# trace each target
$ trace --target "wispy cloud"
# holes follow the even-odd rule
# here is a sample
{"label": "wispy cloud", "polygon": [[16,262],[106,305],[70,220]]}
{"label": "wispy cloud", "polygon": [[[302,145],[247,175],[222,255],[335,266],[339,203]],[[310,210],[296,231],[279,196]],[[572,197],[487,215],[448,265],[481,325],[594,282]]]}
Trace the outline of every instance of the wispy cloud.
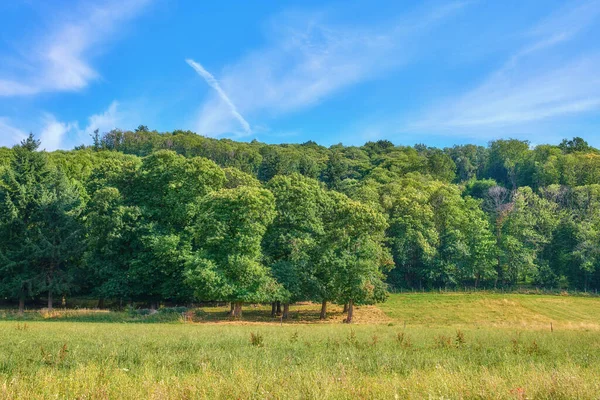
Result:
{"label": "wispy cloud", "polygon": [[593,24],[600,15],[600,0],[577,2],[568,2],[567,8],[561,9],[532,28],[524,36],[527,40],[506,62],[477,87],[428,111],[421,119],[408,125],[409,129],[437,130],[465,134],[464,129],[477,129],[479,134],[484,134],[486,129],[519,126],[551,118],[600,110],[600,55],[583,52],[575,55],[561,56],[552,50],[558,46],[574,40]]}
{"label": "wispy cloud", "polygon": [[[126,125],[130,122],[128,116],[119,110],[119,103],[114,100],[104,112],[92,115],[88,118],[87,125],[81,129],[78,121],[73,121],[67,122],[58,120],[54,114],[43,112],[38,122],[33,122],[36,128],[34,132],[41,142],[41,148],[50,151],[72,148],[76,145],[91,143],[91,134],[97,129],[102,133],[109,131],[120,126]],[[27,136],[25,131],[15,126],[19,125],[5,117],[0,117],[0,146],[5,146],[10,147],[18,143]]]}
{"label": "wispy cloud", "polygon": [[566,2],[566,5],[559,9],[537,24],[528,32],[529,36],[540,38],[562,37],[565,41],[572,38],[592,25],[600,14],[600,0],[583,0],[575,2]]}
{"label": "wispy cloud", "polygon": [[26,138],[26,133],[20,129],[16,128],[7,117],[0,117],[0,146],[9,147],[17,143]]}
{"label": "wispy cloud", "polygon": [[[251,52],[235,63],[225,67],[220,75],[220,89],[216,95],[220,100],[211,95],[201,107],[198,118],[198,132],[209,135],[232,134],[230,119],[238,117],[231,113],[230,103],[236,105],[238,113],[258,119],[270,118],[304,109],[315,105],[347,87],[370,80],[381,78],[387,71],[410,61],[420,50],[414,40],[429,31],[443,20],[466,6],[469,2],[453,2],[442,6],[420,10],[378,28],[354,26],[345,26],[328,22],[326,13],[284,13],[275,17],[269,27],[269,37],[275,38],[265,47]],[[229,101],[222,101],[221,92],[226,93]]]}
{"label": "wispy cloud", "polygon": [[54,29],[31,41],[36,44],[30,46],[24,45],[21,50],[21,68],[5,70],[0,67],[0,96],[15,96],[30,95],[42,92],[61,91],[75,91],[86,87],[90,81],[98,78],[99,74],[91,64],[92,53],[96,54],[101,46],[114,36],[120,25],[138,14],[151,0],[109,0],[102,3],[91,3],[87,6],[79,5],[71,5],[74,10],[67,20],[55,22]]}
{"label": "wispy cloud", "polygon": [[39,135],[39,138],[41,142],[41,147],[48,151],[53,151],[61,148],[66,135],[70,132],[77,129],[77,123],[67,123],[58,121],[53,114],[45,113],[43,116],[43,127]]}
{"label": "wispy cloud", "polygon": [[244,118],[238,111],[236,107],[222,88],[218,81],[214,77],[211,73],[206,70],[203,66],[196,62],[190,59],[185,60],[207,83],[210,86],[216,91],[219,97],[225,104],[228,108],[234,118],[239,122],[245,133],[250,134],[252,133],[252,131],[249,124]]}
{"label": "wispy cloud", "polygon": [[438,110],[427,119],[415,125],[417,127],[430,125],[448,128],[498,127],[535,121],[552,117],[600,109],[600,80],[598,74],[600,63],[600,56],[582,57],[561,67],[539,74],[518,70],[512,73],[494,77],[480,87],[453,101],[442,110]]}
{"label": "wispy cloud", "polygon": [[119,104],[117,101],[113,101],[105,111],[101,113],[92,115],[88,119],[88,124],[84,129],[79,131],[78,137],[81,143],[89,143],[91,136],[96,129],[101,133],[107,132],[120,126],[120,124],[126,123],[124,114],[119,111]]}

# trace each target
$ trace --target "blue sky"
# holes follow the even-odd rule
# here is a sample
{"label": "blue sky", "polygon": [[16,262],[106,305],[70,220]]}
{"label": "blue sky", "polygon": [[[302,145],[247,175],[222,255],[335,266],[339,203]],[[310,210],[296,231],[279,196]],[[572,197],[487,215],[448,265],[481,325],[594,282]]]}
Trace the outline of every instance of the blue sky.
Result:
{"label": "blue sky", "polygon": [[581,136],[594,145],[600,145],[600,0],[559,0],[355,1],[235,1],[145,0],[51,1],[15,0],[0,2],[0,145],[11,146],[31,131],[41,138],[44,148],[51,150],[89,143],[92,130],[131,129],[142,123],[161,132],[185,128],[207,136],[278,143],[313,140],[326,146],[340,142],[356,146],[370,140],[387,139],[397,144],[443,146],[465,143],[484,144],[493,139],[511,137],[530,140],[532,144],[557,143],[564,137]]}

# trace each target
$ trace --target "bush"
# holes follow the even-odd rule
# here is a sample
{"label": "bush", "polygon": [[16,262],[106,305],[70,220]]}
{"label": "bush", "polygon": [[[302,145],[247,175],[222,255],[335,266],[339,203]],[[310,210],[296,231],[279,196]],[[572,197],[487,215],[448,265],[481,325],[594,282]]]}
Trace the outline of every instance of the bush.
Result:
{"label": "bush", "polygon": [[177,306],[179,307],[167,307],[159,308],[158,312],[162,314],[182,314],[187,312],[189,308],[181,306]]}
{"label": "bush", "polygon": [[134,318],[140,316],[147,316],[153,314],[155,310],[147,309],[136,309],[132,307],[129,308],[129,313],[130,317]]}
{"label": "bush", "polygon": [[250,336],[250,342],[252,346],[261,347],[263,346],[263,336],[259,333],[251,333]]}

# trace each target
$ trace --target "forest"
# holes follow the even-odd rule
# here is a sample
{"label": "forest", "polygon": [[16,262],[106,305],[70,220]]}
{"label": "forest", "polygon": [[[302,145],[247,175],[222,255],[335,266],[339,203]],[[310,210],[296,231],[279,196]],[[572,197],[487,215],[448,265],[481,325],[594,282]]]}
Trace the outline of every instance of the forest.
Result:
{"label": "forest", "polygon": [[491,141],[487,146],[463,145],[440,149],[424,145],[398,146],[384,139],[359,146],[321,146],[314,142],[278,145],[207,138],[188,131],[160,133],[141,125],[133,131],[94,132],[93,144],[68,151],[45,152],[33,134],[12,148],[0,148],[0,297],[22,310],[28,301],[46,300],[49,309],[67,296],[79,296],[122,306],[135,302],[150,305],[201,302],[230,302],[232,316],[240,317],[244,303],[280,303],[285,319],[291,302],[308,301],[321,302],[323,319],[329,302],[347,306],[349,323],[354,305],[382,302],[390,290],[452,288],[515,288],[519,286],[587,291],[596,291],[600,284],[600,152],[578,137],[553,145],[536,145],[513,139]]}

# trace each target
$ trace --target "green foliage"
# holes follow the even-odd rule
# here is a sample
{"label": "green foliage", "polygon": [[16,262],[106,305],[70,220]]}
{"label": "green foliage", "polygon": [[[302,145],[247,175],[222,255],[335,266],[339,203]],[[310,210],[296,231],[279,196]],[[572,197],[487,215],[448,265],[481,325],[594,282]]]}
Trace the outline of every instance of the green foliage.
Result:
{"label": "green foliage", "polygon": [[5,295],[24,298],[26,294],[30,295],[48,293],[48,305],[52,306],[52,294],[68,294],[76,285],[74,279],[84,247],[83,232],[79,218],[83,209],[82,196],[77,187],[71,184],[62,171],[52,168],[45,153],[36,152],[39,142],[31,135],[13,149],[13,156],[8,167],[4,169],[0,181],[0,263],[1,277],[0,288]]}
{"label": "green foliage", "polygon": [[283,291],[276,296],[278,300],[287,302],[310,299],[310,291],[309,284],[314,278],[311,274],[311,265],[315,263],[319,245],[323,242],[325,235],[323,216],[326,198],[326,193],[319,182],[310,178],[306,178],[298,174],[293,174],[288,176],[277,176],[270,181],[267,187],[274,194],[276,215],[273,222],[269,227],[263,239],[263,247],[267,263],[270,267],[273,275],[282,286]]}
{"label": "green foliage", "polygon": [[225,176],[225,181],[224,188],[231,189],[242,186],[261,187],[261,182],[250,174],[244,172],[236,168],[228,167],[223,169]]}
{"label": "green foliage", "polygon": [[131,280],[129,269],[139,250],[138,244],[139,226],[142,215],[139,207],[124,205],[124,201],[118,189],[111,187],[107,187],[97,191],[88,205],[86,224],[88,235],[88,249],[85,255],[84,260],[92,279],[96,283],[91,289],[93,294],[101,298],[132,298],[134,294],[131,287]]}
{"label": "green foliage", "polygon": [[388,251],[383,245],[385,231],[388,226],[384,215],[372,207],[349,199],[342,195],[330,193],[332,204],[327,217],[326,238],[322,243],[326,248],[324,251],[327,255],[325,267],[332,269],[333,283],[335,294],[334,300],[341,304],[351,301],[355,304],[371,304],[385,300],[387,286],[384,282],[386,273],[392,268],[393,262]]}
{"label": "green foliage", "polygon": [[157,223],[168,232],[172,230],[179,232],[189,224],[189,219],[192,215],[192,205],[210,191],[222,187],[225,179],[223,171],[215,164],[207,159],[195,157],[189,159],[170,151],[163,150],[152,154],[144,158],[140,167],[136,174],[130,202],[141,207],[146,218]]}
{"label": "green foliage", "polygon": [[529,142],[512,139],[507,140],[499,140],[495,141],[490,144],[489,161],[487,169],[488,176],[512,189],[517,189],[517,172],[518,166],[525,158],[529,149]]}
{"label": "green foliage", "polygon": [[575,137],[571,140],[565,139],[564,138],[558,147],[565,153],[582,152],[588,152],[592,150],[592,149],[585,140],[579,137]]}
{"label": "green foliage", "polygon": [[469,145],[438,149],[423,145],[397,146],[385,140],[347,147],[339,144],[326,148],[315,143],[270,145],[254,141],[247,143],[206,138],[185,130],[161,134],[143,125],[132,131],[95,132],[92,146],[49,153],[38,151],[39,142],[32,134],[13,149],[0,148],[0,294],[11,301],[55,295],[80,294],[124,303],[130,301],[188,303],[194,300],[269,301],[291,302],[305,300],[359,304],[385,299],[387,284],[395,288],[488,287],[523,285],[598,290],[600,282],[600,153],[580,138],[532,148],[528,142],[511,139],[492,141],[488,147]]}
{"label": "green foliage", "polygon": [[556,217],[556,205],[538,196],[529,188],[525,187],[518,190],[514,195],[508,213],[502,218],[499,233],[498,250],[501,270],[501,274],[505,279],[514,284],[518,281],[528,281],[535,273],[538,257],[543,251],[545,246],[550,243],[552,235],[558,221]]}
{"label": "green foliage", "polygon": [[270,275],[269,271],[262,263],[261,240],[268,226],[274,218],[275,210],[273,195],[265,189],[242,186],[234,189],[224,189],[208,194],[199,202],[197,220],[191,228],[192,234],[192,253],[188,259],[186,275],[188,283],[194,288],[197,298],[205,300],[224,300],[238,302],[258,302],[270,299],[277,289],[277,285]]}
{"label": "green foliage", "polygon": [[487,195],[489,190],[493,187],[497,186],[497,183],[492,179],[484,179],[478,180],[472,179],[466,183],[463,195],[472,197],[478,199],[485,199]]}

